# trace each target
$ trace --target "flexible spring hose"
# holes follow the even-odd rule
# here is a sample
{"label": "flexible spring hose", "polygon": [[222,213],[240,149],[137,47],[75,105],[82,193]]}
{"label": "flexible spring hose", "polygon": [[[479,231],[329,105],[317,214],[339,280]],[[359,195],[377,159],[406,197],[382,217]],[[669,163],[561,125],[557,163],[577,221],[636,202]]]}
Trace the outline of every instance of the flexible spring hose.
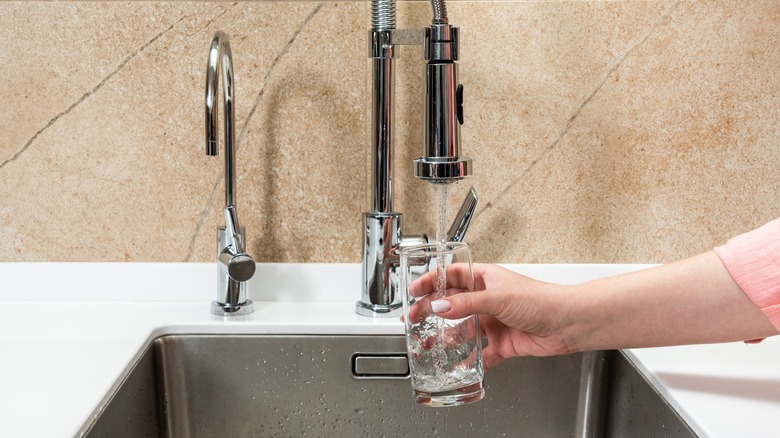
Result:
{"label": "flexible spring hose", "polygon": [[433,11],[433,24],[448,24],[446,5],[444,0],[431,0],[432,7]]}
{"label": "flexible spring hose", "polygon": [[396,15],[395,0],[372,0],[371,5],[372,28],[377,31],[386,30],[391,30],[396,28]]}
{"label": "flexible spring hose", "polygon": [[[391,30],[396,28],[396,11],[395,0],[372,0],[371,5],[371,10],[372,26],[373,30]],[[431,0],[433,15],[433,24],[444,24],[448,23],[446,5],[444,0]]]}

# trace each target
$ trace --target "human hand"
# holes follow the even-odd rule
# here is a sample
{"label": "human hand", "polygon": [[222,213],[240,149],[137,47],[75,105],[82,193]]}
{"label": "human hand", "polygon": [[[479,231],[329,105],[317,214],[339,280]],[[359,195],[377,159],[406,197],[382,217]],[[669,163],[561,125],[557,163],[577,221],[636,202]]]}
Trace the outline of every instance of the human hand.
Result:
{"label": "human hand", "polygon": [[511,357],[528,355],[543,356],[566,354],[573,351],[566,341],[561,329],[560,312],[563,301],[561,291],[566,287],[542,282],[526,277],[495,265],[473,264],[474,291],[470,293],[471,287],[467,264],[453,264],[447,268],[446,299],[435,299],[435,271],[428,272],[411,284],[409,294],[418,299],[409,312],[410,319],[415,322],[420,321],[432,313],[447,319],[459,319],[474,314],[479,314],[481,331],[488,337],[488,345],[483,351],[484,366],[488,369]]}

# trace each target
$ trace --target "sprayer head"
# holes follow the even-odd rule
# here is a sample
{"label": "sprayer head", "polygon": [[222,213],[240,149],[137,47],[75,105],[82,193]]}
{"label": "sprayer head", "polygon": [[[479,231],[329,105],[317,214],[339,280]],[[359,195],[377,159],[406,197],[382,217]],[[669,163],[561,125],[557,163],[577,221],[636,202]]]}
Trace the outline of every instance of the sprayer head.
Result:
{"label": "sprayer head", "polygon": [[414,161],[414,173],[416,177],[433,183],[449,183],[458,181],[471,174],[471,159],[460,156],[460,126],[463,122],[463,87],[458,82],[457,50],[458,42],[458,31],[456,27],[436,24],[425,29],[425,76],[423,155]]}

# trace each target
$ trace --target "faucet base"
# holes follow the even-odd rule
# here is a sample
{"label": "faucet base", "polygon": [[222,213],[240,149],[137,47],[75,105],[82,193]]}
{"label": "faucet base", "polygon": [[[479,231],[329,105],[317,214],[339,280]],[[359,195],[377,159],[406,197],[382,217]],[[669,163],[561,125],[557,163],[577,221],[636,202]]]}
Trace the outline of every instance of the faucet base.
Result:
{"label": "faucet base", "polygon": [[404,247],[427,243],[427,236],[403,236],[401,230],[401,213],[390,213],[370,212],[363,214],[363,224],[365,232],[363,241],[362,282],[362,290],[361,299],[356,304],[356,313],[361,316],[378,317],[392,317],[401,316],[403,304],[398,288],[398,276],[397,271],[399,260],[398,255],[400,250]]}
{"label": "faucet base", "polygon": [[396,303],[389,305],[370,304],[360,301],[356,302],[356,313],[361,316],[374,317],[397,317],[401,315],[403,310],[403,303]]}
{"label": "faucet base", "polygon": [[251,300],[247,300],[243,303],[239,304],[233,304],[221,303],[215,300],[211,304],[211,313],[218,316],[240,316],[249,314],[253,312],[253,303]]}

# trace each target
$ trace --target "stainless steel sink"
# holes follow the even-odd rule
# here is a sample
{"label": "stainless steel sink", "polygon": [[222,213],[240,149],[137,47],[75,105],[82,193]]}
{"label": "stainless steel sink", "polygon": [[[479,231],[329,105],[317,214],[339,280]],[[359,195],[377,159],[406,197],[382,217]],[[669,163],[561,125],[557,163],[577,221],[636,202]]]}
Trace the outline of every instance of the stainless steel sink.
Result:
{"label": "stainless steel sink", "polygon": [[[304,436],[416,437],[433,436],[458,437],[483,436],[564,437],[575,436],[582,355],[547,358],[521,358],[510,360],[489,371],[486,378],[486,400],[457,408],[427,408],[414,404],[404,359],[405,346],[403,336],[237,336],[177,335],[157,338],[123,381],[87,432],[88,437],[130,436],[135,437],[281,437]],[[599,436],[696,436],[689,427],[641,375],[622,352],[607,352],[600,408]]]}

